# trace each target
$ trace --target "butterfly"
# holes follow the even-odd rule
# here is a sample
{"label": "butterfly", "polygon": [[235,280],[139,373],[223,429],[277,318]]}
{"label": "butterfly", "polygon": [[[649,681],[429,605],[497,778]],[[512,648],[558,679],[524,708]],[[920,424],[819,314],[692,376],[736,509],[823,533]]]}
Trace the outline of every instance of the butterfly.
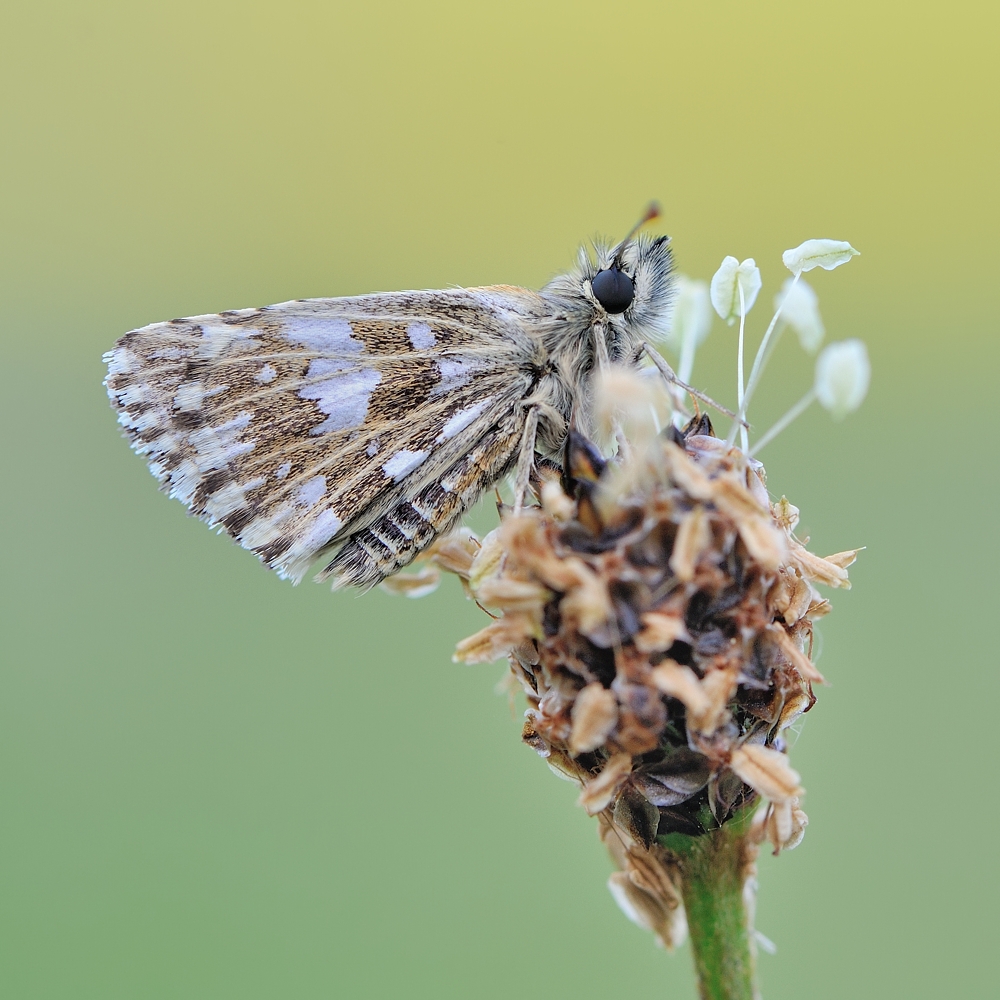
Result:
{"label": "butterfly", "polygon": [[621,243],[580,250],[577,266],[537,291],[507,285],[310,299],[157,323],[126,333],[106,355],[108,394],[134,450],[144,456],[162,488],[209,524],[225,531],[282,576],[298,583],[319,559],[326,563],[316,579],[368,588],[400,569],[451,528],[488,488],[510,473],[515,475],[515,508],[522,506],[536,456],[558,455],[572,421],[586,425],[595,373],[612,364],[637,366],[645,349],[669,380],[674,374],[648,343],[663,334],[669,318],[672,264],[669,237],[636,236],[639,225]]}

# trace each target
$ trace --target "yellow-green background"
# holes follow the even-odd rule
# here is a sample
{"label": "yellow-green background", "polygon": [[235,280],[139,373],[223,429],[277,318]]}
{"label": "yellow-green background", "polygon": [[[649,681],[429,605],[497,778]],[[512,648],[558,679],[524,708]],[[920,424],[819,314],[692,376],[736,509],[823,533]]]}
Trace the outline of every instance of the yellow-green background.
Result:
{"label": "yellow-green background", "polygon": [[[831,680],[792,755],[808,789],[809,834],[797,852],[761,862],[758,925],[780,948],[760,961],[766,998],[995,996],[997,913],[997,372],[997,6],[985,2],[675,3],[21,3],[0,10],[0,253],[2,556],[0,607],[0,995],[13,998],[693,997],[689,953],[668,956],[620,915],[603,885],[610,867],[572,791],[519,742],[519,726],[493,688],[501,669],[451,665],[451,645],[484,622],[451,584],[424,602],[289,587],[164,497],[121,439],[103,392],[100,356],[123,331],[155,320],[308,296],[499,281],[538,286],[571,261],[577,243],[595,234],[621,235],[651,196],[661,200],[681,270],[707,279],[725,254],[757,258],[766,284],[750,326],[756,336],[784,272],[779,253],[808,237],[848,238],[863,254],[838,272],[813,274],[831,339],[864,336],[873,358],[872,392],[862,411],[838,426],[812,411],[766,452],[771,488],[797,502],[818,551],[869,545],[823,629],[822,669]],[[812,365],[789,337],[752,414],[764,426],[805,390]],[[733,399],[735,334],[717,322],[695,374],[700,385]]]}

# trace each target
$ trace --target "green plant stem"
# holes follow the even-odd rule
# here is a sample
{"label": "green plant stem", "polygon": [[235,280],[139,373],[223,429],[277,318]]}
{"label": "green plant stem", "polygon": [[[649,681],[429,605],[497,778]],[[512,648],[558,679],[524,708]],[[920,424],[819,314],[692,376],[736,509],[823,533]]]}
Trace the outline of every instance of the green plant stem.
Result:
{"label": "green plant stem", "polygon": [[681,861],[682,891],[701,998],[705,1000],[758,1000],[755,980],[755,950],[753,946],[751,920],[744,897],[744,886],[755,851],[746,838],[750,815],[735,819],[721,828],[696,838],[673,836],[664,840]]}

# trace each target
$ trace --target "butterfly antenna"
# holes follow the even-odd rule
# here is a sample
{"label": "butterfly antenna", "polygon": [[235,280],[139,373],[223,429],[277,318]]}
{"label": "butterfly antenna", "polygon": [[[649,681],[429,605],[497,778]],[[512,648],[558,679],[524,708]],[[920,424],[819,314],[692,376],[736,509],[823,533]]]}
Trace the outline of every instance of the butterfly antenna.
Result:
{"label": "butterfly antenna", "polygon": [[650,202],[644,214],[631,229],[621,242],[612,265],[620,268],[622,255],[625,248],[640,229],[649,222],[657,218],[662,214],[659,203],[654,200]]}

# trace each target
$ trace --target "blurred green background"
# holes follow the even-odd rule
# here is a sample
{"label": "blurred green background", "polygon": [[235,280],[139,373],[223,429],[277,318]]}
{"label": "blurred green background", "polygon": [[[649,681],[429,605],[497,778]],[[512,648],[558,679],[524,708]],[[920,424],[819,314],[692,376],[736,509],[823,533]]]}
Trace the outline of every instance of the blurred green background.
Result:
{"label": "blurred green background", "polygon": [[[823,626],[825,689],[792,755],[808,789],[809,833],[795,853],[761,860],[758,925],[779,947],[759,963],[766,998],[994,996],[997,901],[996,703],[997,425],[998,8],[993,4],[786,3],[229,3],[6,3],[0,12],[0,295],[2,436],[0,994],[13,998],[693,997],[689,953],[668,956],[618,912],[604,885],[610,866],[572,790],[519,742],[519,724],[494,688],[502,669],[452,665],[452,644],[484,623],[451,581],[424,602],[287,585],[165,498],[120,437],[102,387],[101,355],[123,331],[155,320],[315,295],[498,282],[538,286],[569,263],[581,239],[622,235],[650,198],[659,198],[682,272],[708,279],[725,254],[757,258],[766,283],[749,328],[757,338],[785,273],[779,253],[809,237],[849,239],[863,255],[835,273],[812,272],[830,338],[865,337],[873,360],[873,389],[862,411],[836,426],[817,408],[765,451],[771,489],[798,504],[817,551],[869,545]],[[813,364],[788,336],[751,414],[764,427],[806,389]],[[732,401],[736,335],[718,321],[695,370],[696,383]]]}

